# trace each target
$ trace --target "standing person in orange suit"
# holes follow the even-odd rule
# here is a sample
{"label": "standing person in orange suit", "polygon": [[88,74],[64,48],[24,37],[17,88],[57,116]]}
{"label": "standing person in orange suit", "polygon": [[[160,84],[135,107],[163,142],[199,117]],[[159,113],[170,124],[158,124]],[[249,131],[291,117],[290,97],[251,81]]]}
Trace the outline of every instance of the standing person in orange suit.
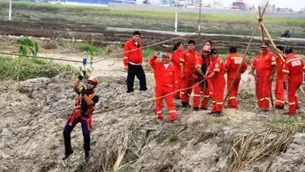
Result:
{"label": "standing person in orange suit", "polygon": [[289,110],[288,114],[291,116],[295,116],[296,112],[296,110],[298,107],[298,99],[296,96],[296,92],[302,84],[303,82],[303,73],[305,69],[304,65],[304,61],[299,57],[293,54],[293,49],[291,48],[286,48],[285,51],[286,58],[283,70],[284,76],[284,87],[286,90],[288,85],[288,94]]}
{"label": "standing person in orange suit", "polygon": [[[177,78],[175,73],[175,69],[172,63],[170,63],[170,57],[168,53],[160,53],[155,55],[149,59],[149,62],[154,71],[154,75],[156,84],[155,91],[155,101],[156,117],[161,120],[163,119],[162,110],[162,102],[163,98],[160,97],[164,96],[167,106],[169,114],[169,118],[172,122],[173,121],[177,119],[176,109],[174,103],[174,96],[173,92],[177,89],[178,83]],[[158,56],[162,56],[162,60],[157,60]]]}
{"label": "standing person in orange suit", "polygon": [[222,111],[223,107],[223,100],[224,90],[226,83],[224,75],[225,73],[225,69],[224,64],[220,58],[219,59],[217,51],[216,49],[212,49],[211,52],[211,63],[208,68],[208,72],[206,74],[205,79],[211,79],[211,81],[213,85],[213,93],[212,97],[213,101],[212,111],[208,114],[211,114],[216,117],[219,117]]}
{"label": "standing person in orange suit", "polygon": [[[238,105],[237,96],[240,82],[241,78],[241,74],[245,72],[247,69],[247,65],[245,61],[243,61],[243,59],[237,52],[237,48],[235,47],[230,47],[229,50],[230,53],[229,54],[226,58],[225,63],[225,68],[227,72],[227,82],[228,100],[228,107],[230,108],[234,108],[238,109]],[[238,71],[240,65],[241,65],[241,69],[242,70]],[[233,82],[234,79],[234,84]]]}
{"label": "standing person in orange suit", "polygon": [[192,91],[193,81],[193,73],[195,70],[195,59],[199,57],[199,53],[195,50],[195,41],[193,40],[189,40],[188,43],[188,49],[182,52],[180,60],[181,64],[181,77],[182,81],[181,86],[181,96],[182,106],[184,107],[188,107],[189,105],[189,95],[190,95]]}
{"label": "standing person in orange suit", "polygon": [[267,112],[265,111],[269,111],[270,105],[270,99],[271,95],[272,83],[276,69],[276,60],[274,54],[268,49],[269,45],[268,43],[264,43],[261,47],[261,52],[259,59],[257,69],[258,67],[258,75],[259,83],[258,81],[259,87],[259,91],[260,91],[259,95],[261,96],[260,99],[261,110]]}
{"label": "standing person in orange suit", "polygon": [[[258,94],[260,93],[259,88],[258,73],[258,68],[257,70],[258,63],[260,56],[261,55],[257,55],[253,60],[251,64],[251,72],[250,70],[249,74],[254,75],[255,81],[255,92],[256,94],[258,107],[261,108],[261,106],[260,102],[261,96]],[[256,74],[253,73],[256,71]]]}
{"label": "standing person in orange suit", "polygon": [[199,111],[200,97],[203,96],[203,101],[202,99],[200,109],[205,110],[207,110],[208,102],[210,96],[209,92],[208,85],[207,81],[203,81],[205,75],[208,67],[211,61],[209,57],[211,51],[210,46],[205,46],[202,48],[202,52],[201,57],[197,58],[196,61],[195,65],[196,69],[194,76],[195,80],[195,83],[193,93],[194,91],[193,100],[193,110],[195,111]]}
{"label": "standing person in orange suit", "polygon": [[[282,59],[282,57],[278,55],[276,57],[276,78],[275,95],[276,98],[275,103],[275,107],[278,109],[284,109],[285,101],[284,103],[285,95],[285,90],[283,86],[284,81],[284,77],[283,68],[285,62],[284,60],[286,59]],[[284,54],[284,48],[281,46],[277,46],[277,48],[282,52],[280,53]]]}
{"label": "standing person in orange suit", "polygon": [[[178,88],[176,89],[180,90],[181,88],[181,82],[182,84],[181,75],[181,70],[180,59],[181,55],[184,50],[183,48],[183,44],[181,42],[177,42],[174,47],[173,49],[172,58],[171,60],[174,66],[176,75],[178,79]],[[181,98],[180,93],[180,91],[179,91],[175,94],[175,98],[179,99]]]}

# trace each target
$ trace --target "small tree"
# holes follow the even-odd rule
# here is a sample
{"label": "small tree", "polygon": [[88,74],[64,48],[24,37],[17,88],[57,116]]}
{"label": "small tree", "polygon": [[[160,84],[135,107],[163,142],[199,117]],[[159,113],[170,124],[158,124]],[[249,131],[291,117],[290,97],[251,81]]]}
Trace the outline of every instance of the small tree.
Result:
{"label": "small tree", "polygon": [[20,56],[27,56],[30,51],[30,55],[36,56],[38,52],[38,46],[37,42],[36,42],[31,39],[27,38],[23,38],[16,41],[18,42],[16,43],[21,44],[19,50]]}

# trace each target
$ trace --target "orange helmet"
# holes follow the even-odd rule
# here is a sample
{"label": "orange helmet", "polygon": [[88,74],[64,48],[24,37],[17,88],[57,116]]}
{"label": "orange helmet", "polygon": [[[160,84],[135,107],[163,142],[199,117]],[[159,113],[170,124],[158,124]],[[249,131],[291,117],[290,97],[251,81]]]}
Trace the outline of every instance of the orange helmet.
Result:
{"label": "orange helmet", "polygon": [[211,51],[211,47],[206,45],[204,47],[203,45],[202,52],[210,52]]}
{"label": "orange helmet", "polygon": [[99,81],[97,77],[95,76],[90,76],[88,79],[88,81],[92,81],[92,82],[96,83],[96,86],[99,82]]}

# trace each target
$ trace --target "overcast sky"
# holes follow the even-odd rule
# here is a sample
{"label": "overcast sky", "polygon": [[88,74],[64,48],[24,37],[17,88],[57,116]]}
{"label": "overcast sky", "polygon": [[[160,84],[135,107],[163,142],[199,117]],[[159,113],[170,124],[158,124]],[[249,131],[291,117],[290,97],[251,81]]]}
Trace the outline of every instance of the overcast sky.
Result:
{"label": "overcast sky", "polygon": [[[301,8],[305,8],[305,0],[270,0],[269,4],[275,4],[276,6],[277,7],[284,8],[286,7],[291,8],[295,10],[300,10]],[[248,4],[258,4],[267,2],[267,0],[243,0]],[[219,0],[222,2],[227,6],[232,4],[231,3],[235,0]],[[213,3],[213,0],[209,0],[212,1]],[[203,0],[204,3],[205,0]]]}

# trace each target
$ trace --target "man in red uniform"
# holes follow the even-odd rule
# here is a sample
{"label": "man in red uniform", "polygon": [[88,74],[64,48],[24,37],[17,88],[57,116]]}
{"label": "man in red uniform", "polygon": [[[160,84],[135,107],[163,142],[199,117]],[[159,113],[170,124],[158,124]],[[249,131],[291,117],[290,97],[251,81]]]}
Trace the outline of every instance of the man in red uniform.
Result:
{"label": "man in red uniform", "polygon": [[177,119],[176,109],[174,103],[174,96],[173,92],[177,89],[178,83],[177,78],[175,74],[175,70],[174,66],[170,62],[170,57],[168,53],[163,53],[162,58],[162,60],[157,60],[158,56],[157,54],[150,58],[149,62],[154,71],[154,75],[156,84],[155,91],[155,103],[156,115],[157,119],[163,119],[162,110],[162,103],[163,97],[161,96],[165,96],[165,98],[167,106],[169,113],[169,119],[172,121]]}
{"label": "man in red uniform", "polygon": [[293,49],[291,48],[286,48],[285,51],[286,58],[283,70],[284,75],[285,73],[284,80],[284,87],[286,88],[288,84],[288,96],[289,106],[289,110],[288,114],[291,116],[295,116],[296,112],[296,108],[298,107],[298,100],[295,94],[303,82],[303,73],[305,69],[304,66],[304,62],[301,58],[294,55],[293,53]]}
{"label": "man in red uniform", "polygon": [[134,80],[135,76],[139,79],[140,83],[140,89],[141,93],[143,93],[147,90],[146,83],[146,77],[142,66],[143,58],[142,48],[142,44],[140,40],[140,32],[136,30],[133,34],[133,38],[127,41],[124,46],[124,53],[123,57],[124,67],[128,72],[127,79],[127,93],[133,92],[134,90],[133,85],[134,87]]}
{"label": "man in red uniform", "polygon": [[200,97],[203,96],[203,101],[202,99],[200,109],[205,110],[207,110],[208,101],[210,96],[209,95],[208,83],[207,81],[203,81],[207,70],[208,65],[209,67],[210,61],[209,54],[211,50],[210,46],[205,46],[202,48],[202,52],[201,57],[198,57],[195,62],[195,64],[196,70],[194,74],[195,82],[194,88],[193,93],[194,91],[193,100],[193,110],[195,111],[199,111]]}
{"label": "man in red uniform", "polygon": [[[235,47],[230,47],[229,50],[230,54],[226,57],[225,64],[225,68],[227,72],[227,91],[229,92],[228,95],[228,107],[230,108],[234,108],[238,109],[238,104],[237,97],[239,86],[239,85],[241,78],[241,74],[245,72],[247,69],[247,65],[245,61],[243,59],[237,52],[237,48]],[[238,70],[241,64],[241,68],[240,71],[238,71]],[[233,84],[233,82],[234,78],[235,80]],[[236,75],[236,79],[235,77]]]}
{"label": "man in red uniform", "polygon": [[[285,90],[283,86],[284,78],[283,68],[284,64],[284,59],[282,59],[282,57],[278,55],[276,58],[276,78],[275,95],[276,98],[275,103],[275,107],[278,109],[284,109],[284,107],[285,101],[284,103],[285,95]],[[284,48],[281,46],[276,47],[281,51],[282,55],[284,52]]]}
{"label": "man in red uniform", "polygon": [[269,44],[268,43],[264,43],[261,47],[261,52],[257,66],[259,90],[260,102],[261,107],[260,107],[262,111],[269,111],[270,103],[271,91],[273,78],[276,70],[276,60],[272,52],[268,49]]}
{"label": "man in red uniform", "polygon": [[[181,76],[181,68],[180,61],[181,53],[182,53],[184,49],[183,48],[183,44],[181,42],[177,42],[174,47],[173,49],[172,58],[172,62],[175,68],[175,72],[178,79],[178,88],[176,89],[180,90],[181,88],[181,81],[182,83]],[[175,98],[179,99],[181,98],[180,95],[180,91],[177,91],[176,95],[175,93]]]}
{"label": "man in red uniform", "polygon": [[[258,94],[260,93],[259,89],[258,74],[258,70],[257,68],[260,56],[261,55],[257,55],[253,60],[251,64],[251,72],[250,70],[249,74],[254,75],[255,79],[255,92],[256,94],[258,107],[261,108],[260,102],[261,96]],[[254,74],[254,71],[256,71],[256,74]]]}
{"label": "man in red uniform", "polygon": [[191,94],[192,90],[192,88],[191,88],[193,84],[192,82],[193,78],[193,73],[195,70],[195,60],[199,55],[199,53],[195,51],[195,42],[194,40],[190,40],[189,42],[188,40],[188,47],[181,55],[180,61],[181,63],[181,77],[182,81],[181,86],[181,96],[182,106],[184,107],[188,107],[189,105],[189,95]]}
{"label": "man in red uniform", "polygon": [[212,94],[213,104],[211,113],[208,113],[216,117],[220,116],[221,111],[222,113],[223,105],[223,99],[225,84],[226,84],[224,75],[225,73],[225,69],[224,64],[220,58],[218,56],[216,49],[212,49],[211,52],[211,63],[208,68],[208,70],[206,74],[205,79],[211,79],[211,81],[213,85],[213,96]]}

